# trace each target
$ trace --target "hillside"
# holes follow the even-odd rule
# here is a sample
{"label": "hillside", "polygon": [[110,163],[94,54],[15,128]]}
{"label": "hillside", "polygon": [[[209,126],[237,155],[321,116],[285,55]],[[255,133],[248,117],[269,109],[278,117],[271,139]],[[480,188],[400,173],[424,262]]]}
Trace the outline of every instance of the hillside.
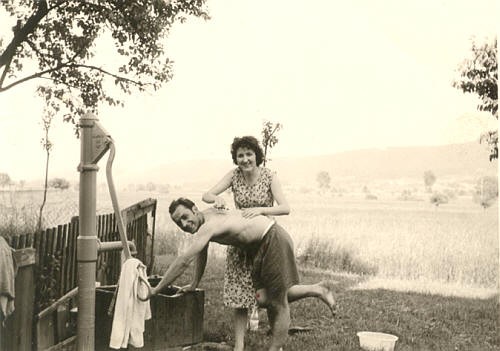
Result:
{"label": "hillside", "polygon": [[[383,149],[372,149],[351,151],[327,155],[302,157],[274,158],[268,166],[278,172],[283,183],[315,182],[316,174],[321,171],[327,171],[332,177],[341,178],[350,178],[354,180],[365,180],[409,178],[421,178],[425,170],[431,170],[439,177],[469,178],[478,175],[497,175],[498,161],[489,162],[486,147],[475,142],[440,146],[412,147],[398,147]],[[215,160],[196,160],[176,162],[159,166],[152,169],[133,174],[121,174],[124,178],[133,182],[145,183],[149,181],[162,184],[188,184],[209,186],[218,180],[234,166],[230,160],[217,159]]]}

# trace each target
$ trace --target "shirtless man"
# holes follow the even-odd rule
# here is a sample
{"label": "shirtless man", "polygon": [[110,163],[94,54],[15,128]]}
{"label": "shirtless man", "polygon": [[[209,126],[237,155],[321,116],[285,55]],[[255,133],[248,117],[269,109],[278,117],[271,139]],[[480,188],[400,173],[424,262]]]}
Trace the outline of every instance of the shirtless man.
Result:
{"label": "shirtless man", "polygon": [[244,249],[253,260],[252,278],[256,292],[256,299],[259,306],[266,308],[272,329],[272,340],[269,350],[279,350],[286,340],[290,323],[290,314],[289,303],[307,297],[316,297],[322,300],[330,309],[333,315],[335,303],[331,289],[332,282],[324,282],[308,285],[299,285],[299,278],[293,250],[293,242],[288,233],[271,219],[262,215],[251,218],[243,218],[240,210],[222,211],[211,208],[200,212],[193,202],[185,198],[179,198],[171,203],[169,210],[172,220],[184,231],[195,235],[193,242],[183,255],[177,257],[170,266],[157,286],[150,289],[148,297],[159,293],[164,287],[169,285],[184,272],[192,260],[196,258],[195,274],[191,285],[182,289],[187,290],[196,289],[205,269],[207,259],[208,243],[214,242],[224,245],[233,245]]}

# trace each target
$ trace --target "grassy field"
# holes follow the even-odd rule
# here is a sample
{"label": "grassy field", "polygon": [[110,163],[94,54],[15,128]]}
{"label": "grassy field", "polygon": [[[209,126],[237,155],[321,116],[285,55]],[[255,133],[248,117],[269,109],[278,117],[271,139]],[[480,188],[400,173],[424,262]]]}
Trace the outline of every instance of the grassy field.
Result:
{"label": "grassy field", "polygon": [[[327,198],[302,195],[289,196],[292,212],[289,216],[278,217],[278,221],[287,229],[293,238],[299,262],[312,266],[333,271],[348,271],[352,273],[373,275],[381,279],[421,282],[427,286],[440,284],[455,290],[459,286],[462,292],[482,290],[493,293],[498,289],[498,206],[483,209],[469,199],[458,199],[451,203],[437,207],[423,201],[417,202],[392,200],[382,201],[371,201],[353,198]],[[178,241],[186,240],[168,217],[166,208],[173,195],[164,199],[159,197],[159,217],[157,221],[157,235],[170,242],[174,238]],[[194,199],[200,198],[198,194],[192,194]]]}
{"label": "grassy field", "polygon": [[[498,205],[483,209],[466,196],[437,207],[426,201],[401,201],[394,198],[367,200],[359,196],[328,197],[315,194],[287,194],[292,210],[291,215],[277,218],[293,237],[303,280],[308,282],[329,277],[341,281],[336,292],[340,310],[336,319],[330,320],[322,304],[311,301],[298,302],[292,309],[293,325],[313,327],[313,332],[294,335],[286,346],[285,350],[358,350],[356,331],[367,330],[392,333],[398,336],[397,350],[500,350],[498,335],[498,282],[499,264]],[[154,271],[162,274],[173,256],[183,251],[189,242],[189,237],[179,231],[169,218],[167,209],[171,200],[182,194],[200,203],[200,192],[179,191],[170,193],[124,192],[119,194],[120,206],[125,207],[148,197],[158,198],[155,250],[158,256]],[[206,290],[205,319],[205,340],[231,344],[232,328],[229,311],[222,306],[220,299],[224,249],[215,245],[210,251],[209,267],[200,287]],[[10,221],[16,228],[37,214],[37,205],[41,200],[40,194],[26,192],[22,194],[0,194],[0,222],[4,225]],[[78,213],[78,194],[73,191],[51,192],[45,210],[47,226],[64,223]],[[266,340],[267,318],[261,313],[262,329],[248,334],[248,350],[262,350]],[[107,191],[100,191],[97,207],[99,213],[111,212],[112,208]],[[181,277],[179,284],[189,279],[189,273]],[[232,204],[231,196],[227,195],[228,204]]]}
{"label": "grassy field", "polygon": [[[355,287],[367,277],[332,273],[316,269],[301,269],[301,279],[305,282],[316,282],[323,279],[333,279],[339,281],[335,294],[338,306],[336,318],[332,320],[324,304],[315,300],[303,300],[291,305],[292,326],[311,327],[311,331],[294,335],[289,338],[284,349],[292,351],[360,350],[356,332],[365,330],[390,333],[399,337],[395,350],[464,350],[498,350],[500,346],[497,321],[499,304],[496,297],[484,299],[455,297],[411,292],[403,292],[384,289],[360,290]],[[205,291],[204,340],[219,343],[233,344],[233,330],[231,318],[231,311],[223,306],[221,296],[222,292],[221,281],[223,277],[223,261],[219,257],[212,255],[209,259],[207,271],[200,285]],[[269,327],[266,315],[263,310],[260,314],[259,331],[248,331],[246,339],[246,350],[264,350],[269,338],[267,334]],[[171,261],[174,256],[160,256],[157,268],[161,272]],[[179,286],[189,282],[191,272],[186,272],[178,282]]]}

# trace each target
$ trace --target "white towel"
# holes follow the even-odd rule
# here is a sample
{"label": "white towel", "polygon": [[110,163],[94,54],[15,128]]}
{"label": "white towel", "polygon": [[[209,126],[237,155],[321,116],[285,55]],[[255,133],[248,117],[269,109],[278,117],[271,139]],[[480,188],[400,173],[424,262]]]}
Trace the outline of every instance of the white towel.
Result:
{"label": "white towel", "polygon": [[15,307],[14,303],[15,295],[15,273],[16,275],[11,248],[3,237],[0,237],[0,321],[4,322],[7,317],[14,312]]}
{"label": "white towel", "polygon": [[109,346],[114,349],[127,348],[128,344],[137,347],[144,347],[143,335],[145,320],[151,319],[151,313],[149,300],[144,302],[138,299],[138,293],[142,296],[146,296],[147,292],[147,288],[139,282],[139,275],[147,281],[146,270],[146,266],[139,260],[135,258],[130,258],[123,263],[117,289],[118,289],[111,334]]}

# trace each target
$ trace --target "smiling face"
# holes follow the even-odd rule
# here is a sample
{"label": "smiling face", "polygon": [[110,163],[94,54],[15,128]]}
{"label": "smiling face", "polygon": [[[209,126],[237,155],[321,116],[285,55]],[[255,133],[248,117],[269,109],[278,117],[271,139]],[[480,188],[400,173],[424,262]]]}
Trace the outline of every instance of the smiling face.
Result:
{"label": "smiling face", "polygon": [[183,205],[178,205],[174,212],[171,215],[172,220],[176,223],[179,228],[186,232],[194,234],[198,230],[202,223],[201,217],[195,206],[192,210],[188,208]]}
{"label": "smiling face", "polygon": [[236,154],[236,163],[240,168],[243,171],[252,171],[256,166],[257,168],[256,161],[256,156],[255,152],[251,149],[246,147],[241,147],[237,149]]}

